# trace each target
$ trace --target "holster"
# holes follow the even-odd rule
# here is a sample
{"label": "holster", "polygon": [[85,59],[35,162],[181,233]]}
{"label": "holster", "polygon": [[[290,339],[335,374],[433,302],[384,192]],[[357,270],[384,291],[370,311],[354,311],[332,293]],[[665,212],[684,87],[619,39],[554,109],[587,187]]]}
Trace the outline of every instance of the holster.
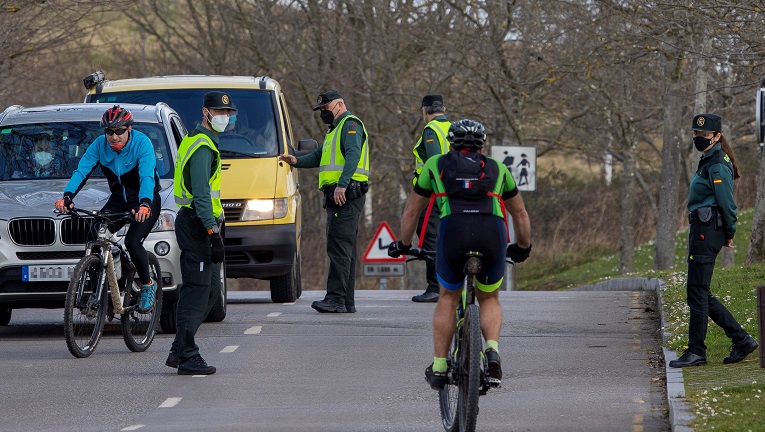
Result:
{"label": "holster", "polygon": [[[345,192],[345,196],[347,201],[358,199],[368,192],[368,183],[351,180]],[[325,186],[321,189],[324,194],[324,208],[326,209],[328,205],[335,205],[333,197],[337,186],[336,184],[334,185],[329,185]]]}
{"label": "holster", "polygon": [[704,206],[690,212],[688,216],[689,224],[697,223],[708,224],[714,220],[715,228],[719,230],[723,228],[723,220],[721,211],[719,207]]}

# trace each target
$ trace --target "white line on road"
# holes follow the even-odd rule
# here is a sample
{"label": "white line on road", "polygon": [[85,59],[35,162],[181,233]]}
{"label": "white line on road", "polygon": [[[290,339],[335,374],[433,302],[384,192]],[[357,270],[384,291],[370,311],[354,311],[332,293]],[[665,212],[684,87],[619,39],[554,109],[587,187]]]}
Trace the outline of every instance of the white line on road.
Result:
{"label": "white line on road", "polygon": [[284,305],[295,305],[295,302],[291,302],[289,303],[281,303]]}
{"label": "white line on road", "polygon": [[279,312],[272,312],[267,315],[267,317],[277,317],[281,315],[283,313]]}
{"label": "white line on road", "polygon": [[165,400],[159,407],[160,408],[170,408],[175,406],[180,402],[182,398],[180,397],[170,397]]}
{"label": "white line on road", "polygon": [[260,334],[262,329],[262,326],[254,326],[249,328],[243,333],[246,334]]}
{"label": "white line on road", "polygon": [[145,426],[142,424],[138,424],[136,425],[131,425],[120,430],[123,431],[132,431],[137,430]]}
{"label": "white line on road", "polygon": [[227,346],[223,348],[220,352],[221,353],[232,353],[240,346],[236,345],[231,345],[233,346]]}

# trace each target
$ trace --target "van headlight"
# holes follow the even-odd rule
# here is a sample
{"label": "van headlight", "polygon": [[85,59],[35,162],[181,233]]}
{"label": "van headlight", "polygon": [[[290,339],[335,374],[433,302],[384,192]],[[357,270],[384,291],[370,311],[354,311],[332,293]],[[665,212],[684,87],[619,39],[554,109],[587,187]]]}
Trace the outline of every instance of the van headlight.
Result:
{"label": "van headlight", "polygon": [[241,219],[243,221],[251,221],[277,219],[284,218],[288,212],[288,198],[277,198],[275,199],[255,199],[246,201],[245,207]]}

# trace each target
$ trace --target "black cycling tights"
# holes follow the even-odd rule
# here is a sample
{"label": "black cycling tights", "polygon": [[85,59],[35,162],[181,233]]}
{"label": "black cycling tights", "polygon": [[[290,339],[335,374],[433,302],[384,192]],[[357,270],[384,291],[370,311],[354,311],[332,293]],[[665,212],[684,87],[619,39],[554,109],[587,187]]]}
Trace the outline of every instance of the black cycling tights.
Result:
{"label": "black cycling tights", "polygon": [[[150,274],[148,258],[142,244],[144,240],[151,231],[159,217],[161,207],[159,195],[155,194],[154,199],[151,204],[151,214],[149,218],[143,222],[131,222],[125,237],[125,245],[131,259],[135,266],[142,284],[146,284],[150,279]],[[125,212],[138,207],[138,203],[127,204],[121,199],[117,199],[111,197],[101,211],[109,211],[113,213]],[[114,224],[114,232],[118,231],[128,222],[124,221],[119,221]],[[96,233],[92,229],[88,236],[88,241],[95,239]]]}

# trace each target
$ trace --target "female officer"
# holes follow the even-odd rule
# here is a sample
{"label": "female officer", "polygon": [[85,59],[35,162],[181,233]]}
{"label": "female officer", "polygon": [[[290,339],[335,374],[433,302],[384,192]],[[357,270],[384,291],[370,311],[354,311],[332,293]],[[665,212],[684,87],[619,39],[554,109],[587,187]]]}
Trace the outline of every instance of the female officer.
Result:
{"label": "female officer", "polygon": [[733,151],[721,133],[721,117],[713,114],[700,114],[693,117],[694,145],[702,154],[697,171],[692,180],[689,189],[688,206],[690,223],[687,289],[687,300],[690,310],[689,337],[688,347],[680,358],[669,363],[672,368],[706,365],[706,347],[704,343],[709,318],[723,329],[734,345],[730,354],[722,360],[724,364],[739,362],[758,347],[758,343],[741,326],[727,309],[710,291],[710,284],[717,255],[723,246],[732,248],[736,229],[737,213],[733,192],[733,182],[739,175]]}

